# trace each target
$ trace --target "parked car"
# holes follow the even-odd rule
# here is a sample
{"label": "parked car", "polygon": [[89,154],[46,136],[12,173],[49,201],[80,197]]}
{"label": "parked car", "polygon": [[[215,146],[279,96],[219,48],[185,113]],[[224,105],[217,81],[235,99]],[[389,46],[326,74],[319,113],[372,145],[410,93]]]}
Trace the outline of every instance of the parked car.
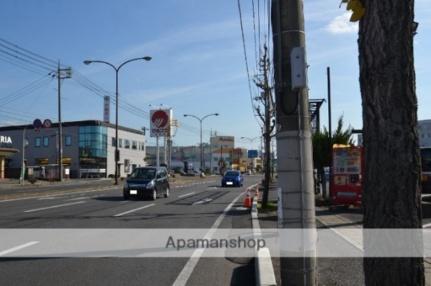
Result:
{"label": "parked car", "polygon": [[234,186],[241,187],[243,184],[243,177],[240,171],[228,170],[230,171],[226,171],[222,179],[221,183],[222,187],[230,186]]}
{"label": "parked car", "polygon": [[156,200],[158,196],[163,195],[167,198],[170,193],[170,189],[167,169],[164,167],[139,167],[134,170],[128,177],[124,185],[123,190],[123,196],[127,201],[130,197],[143,198],[148,197],[153,200]]}

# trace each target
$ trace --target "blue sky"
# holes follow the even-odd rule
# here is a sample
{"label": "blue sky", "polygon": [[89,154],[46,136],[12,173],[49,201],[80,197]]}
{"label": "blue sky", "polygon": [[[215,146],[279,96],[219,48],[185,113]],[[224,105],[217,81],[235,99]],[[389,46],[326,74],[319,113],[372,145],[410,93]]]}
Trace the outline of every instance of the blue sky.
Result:
{"label": "blue sky", "polygon": [[[94,0],[56,1],[42,0],[36,1],[4,0],[0,12],[1,37],[37,53],[69,65],[106,90],[114,91],[114,72],[109,67],[101,65],[86,66],[81,63],[85,59],[101,59],[117,64],[129,58],[148,55],[153,57],[152,62],[136,62],[124,67],[120,75],[120,98],[147,111],[153,106],[162,105],[174,108],[174,116],[178,118],[182,127],[176,132],[175,145],[194,144],[198,142],[198,121],[182,117],[182,113],[190,113],[200,116],[218,111],[222,116],[209,118],[205,123],[205,138],[209,137],[209,130],[216,130],[222,134],[252,137],[259,136],[259,128],[251,110],[247,79],[245,71],[237,4],[234,0],[209,1],[195,0],[135,1],[108,1]],[[327,0],[305,0],[305,7],[310,98],[326,98],[326,67],[331,65],[333,88],[333,120],[343,114],[347,123],[358,129],[362,127],[361,106],[358,79],[357,46],[357,26],[348,22],[344,7],[339,9],[339,1]],[[418,34],[415,38],[415,52],[417,79],[417,92],[419,103],[419,119],[431,118],[431,88],[430,73],[431,59],[426,55],[431,48],[431,9],[426,4],[427,0],[416,0],[416,19],[420,24]],[[31,122],[35,117],[56,119],[56,81],[52,82],[32,93],[0,108],[0,121],[1,125],[22,122]],[[63,81],[63,120],[102,119],[102,99],[80,86],[74,79]],[[7,95],[42,76],[6,63],[0,59],[0,98]],[[251,1],[242,1],[247,51],[252,74],[255,70],[252,11]],[[138,117],[120,109],[120,124],[136,128],[149,125],[147,118]],[[326,126],[326,104],[322,109],[322,123]],[[262,18],[262,42],[266,19]],[[261,0],[261,15],[265,1]],[[243,141],[246,147],[253,146]]]}

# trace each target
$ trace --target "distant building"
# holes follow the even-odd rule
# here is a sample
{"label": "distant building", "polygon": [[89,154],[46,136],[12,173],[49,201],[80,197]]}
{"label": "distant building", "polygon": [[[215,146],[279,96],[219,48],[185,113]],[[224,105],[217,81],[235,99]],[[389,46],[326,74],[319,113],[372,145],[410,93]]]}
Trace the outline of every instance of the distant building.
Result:
{"label": "distant building", "polygon": [[[107,177],[115,175],[115,125],[101,121],[92,120],[63,122],[63,163],[65,171],[65,175],[73,178],[86,177]],[[32,125],[10,126],[0,127],[0,138],[6,138],[5,143],[0,146],[0,161],[2,177],[15,178],[19,177],[22,161],[22,151],[24,132],[27,144],[25,150],[25,164],[33,169],[49,170],[53,172],[43,174],[56,179],[58,167],[58,137],[57,132],[58,124],[52,124],[51,128],[42,128],[36,131]],[[145,138],[142,131],[130,128],[119,126],[119,149],[120,153],[119,172],[121,178],[132,172],[134,168],[145,165]]]}
{"label": "distant building", "polygon": [[420,147],[431,147],[431,120],[429,119],[427,120],[422,120],[418,121],[418,129],[419,141]]}

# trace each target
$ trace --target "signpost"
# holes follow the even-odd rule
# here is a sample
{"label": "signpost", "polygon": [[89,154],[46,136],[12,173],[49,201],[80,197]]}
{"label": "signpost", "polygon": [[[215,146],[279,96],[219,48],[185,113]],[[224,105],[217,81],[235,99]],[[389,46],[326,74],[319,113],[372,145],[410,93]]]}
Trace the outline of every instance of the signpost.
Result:
{"label": "signpost", "polygon": [[258,150],[248,150],[248,158],[252,159],[253,158],[257,158],[258,156]]}
{"label": "signpost", "polygon": [[160,109],[156,110],[150,110],[150,137],[156,137],[156,149],[157,147],[156,162],[158,168],[160,165],[159,138],[160,136],[169,137],[171,132],[170,133],[171,125],[172,113],[172,109]]}

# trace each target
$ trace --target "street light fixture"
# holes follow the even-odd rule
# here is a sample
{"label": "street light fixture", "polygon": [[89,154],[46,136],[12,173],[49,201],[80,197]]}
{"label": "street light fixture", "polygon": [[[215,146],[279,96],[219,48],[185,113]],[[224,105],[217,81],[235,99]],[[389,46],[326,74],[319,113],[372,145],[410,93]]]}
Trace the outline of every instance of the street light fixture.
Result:
{"label": "street light fixture", "polygon": [[152,57],[146,56],[144,57],[143,57],[134,58],[127,60],[122,63],[117,67],[114,65],[106,61],[98,60],[84,60],[83,63],[87,65],[94,63],[100,63],[105,64],[111,67],[115,70],[116,78],[116,112],[115,133],[116,142],[115,147],[115,185],[118,185],[118,162],[120,158],[118,147],[119,140],[118,135],[118,106],[119,108],[118,99],[119,90],[118,85],[118,75],[121,68],[125,65],[131,62],[140,60],[149,61],[153,58]]}
{"label": "street light fixture", "polygon": [[197,119],[200,123],[200,167],[202,171],[204,167],[203,149],[202,134],[202,124],[205,119],[211,116],[219,116],[219,113],[213,113],[204,116],[200,118],[194,115],[189,114],[185,114],[182,116],[187,117],[191,117]]}

